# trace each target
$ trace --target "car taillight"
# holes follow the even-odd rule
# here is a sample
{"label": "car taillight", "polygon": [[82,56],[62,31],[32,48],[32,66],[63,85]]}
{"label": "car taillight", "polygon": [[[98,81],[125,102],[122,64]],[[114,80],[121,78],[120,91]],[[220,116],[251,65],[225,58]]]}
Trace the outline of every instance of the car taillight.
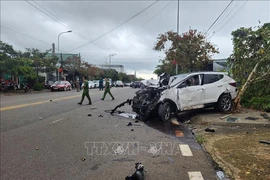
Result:
{"label": "car taillight", "polygon": [[237,85],[237,83],[235,82],[231,83],[229,83],[231,86],[236,87]]}

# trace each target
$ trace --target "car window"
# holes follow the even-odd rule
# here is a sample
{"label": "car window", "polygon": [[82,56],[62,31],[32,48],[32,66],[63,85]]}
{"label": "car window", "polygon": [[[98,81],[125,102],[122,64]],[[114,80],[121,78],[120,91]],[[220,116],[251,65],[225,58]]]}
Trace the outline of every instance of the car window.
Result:
{"label": "car window", "polygon": [[203,84],[210,84],[218,81],[224,77],[224,75],[220,74],[204,74],[203,80]]}

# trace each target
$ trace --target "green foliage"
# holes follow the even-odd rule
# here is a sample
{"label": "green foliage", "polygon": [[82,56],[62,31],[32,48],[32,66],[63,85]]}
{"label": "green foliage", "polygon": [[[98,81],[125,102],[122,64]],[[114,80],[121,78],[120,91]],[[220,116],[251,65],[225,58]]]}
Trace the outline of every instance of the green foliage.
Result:
{"label": "green foliage", "polygon": [[[175,32],[169,31],[165,33],[158,36],[157,41],[154,47],[154,50],[159,51],[164,51],[167,57],[163,60],[161,60],[161,65],[157,66],[154,73],[159,74],[162,72],[166,72],[170,74],[175,74],[174,68],[173,61],[176,60],[176,62],[179,66],[179,72],[182,73],[191,71],[196,70],[203,70],[207,64],[211,61],[212,54],[218,53],[218,49],[215,48],[211,43],[206,40],[206,35],[196,30],[191,29],[187,32],[179,35]],[[170,43],[170,45],[167,49],[167,43]]]}
{"label": "green foliage", "polygon": [[33,87],[33,90],[36,91],[41,91],[44,87],[45,86],[41,83],[35,83]]}
{"label": "green foliage", "polygon": [[265,111],[270,112],[270,95],[264,95],[266,96],[257,97],[253,97],[250,99],[244,98],[242,101],[242,103],[244,107],[257,109]]}
{"label": "green foliage", "polygon": [[247,107],[251,107],[264,110],[269,109],[269,96],[266,96],[266,94],[270,94],[270,23],[266,23],[262,26],[259,26],[255,29],[242,27],[232,32],[234,49],[233,47],[233,53],[230,57],[231,61],[233,78],[242,85],[246,82],[249,75],[252,71],[257,63],[258,67],[254,75],[251,79],[247,87],[246,91],[241,98],[242,105]]}

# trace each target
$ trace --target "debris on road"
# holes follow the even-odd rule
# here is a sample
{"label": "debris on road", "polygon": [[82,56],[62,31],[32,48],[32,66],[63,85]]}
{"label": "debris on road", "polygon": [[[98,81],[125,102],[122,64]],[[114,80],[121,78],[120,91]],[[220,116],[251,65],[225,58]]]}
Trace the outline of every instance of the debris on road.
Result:
{"label": "debris on road", "polygon": [[119,113],[119,117],[120,116],[128,118],[136,119],[137,117],[137,115],[136,114],[126,113]]}
{"label": "debris on road", "polygon": [[184,136],[183,132],[179,130],[175,130],[175,136],[178,137],[183,137]]}
{"label": "debris on road", "polygon": [[39,148],[36,148],[36,150],[39,150]]}
{"label": "debris on road", "polygon": [[96,107],[92,107],[92,108],[89,109],[91,110],[98,109]]}
{"label": "debris on road", "polygon": [[134,129],[131,129],[131,131],[134,131]]}
{"label": "debris on road", "polygon": [[260,118],[252,117],[247,117],[244,119],[251,120],[256,120]]}
{"label": "debris on road", "polygon": [[103,117],[103,115],[99,115],[98,117]]}
{"label": "debris on road", "polygon": [[258,142],[266,144],[270,144],[270,141],[262,140],[261,140]]}
{"label": "debris on road", "polygon": [[131,105],[132,101],[131,99],[128,99],[122,103],[118,105],[112,110],[111,110],[110,114],[113,115],[113,114],[116,110],[117,109],[123,106],[127,103],[130,105]]}
{"label": "debris on road", "polygon": [[234,114],[230,114],[226,115],[220,118],[221,119],[223,120],[224,119],[233,115]]}
{"label": "debris on road", "polygon": [[206,128],[205,131],[206,132],[215,132],[215,130],[210,128]]}
{"label": "debris on road", "polygon": [[88,114],[88,116],[93,116],[90,114]]}
{"label": "debris on road", "polygon": [[135,123],[138,123],[140,121],[136,120]]}
{"label": "debris on road", "polygon": [[84,157],[82,157],[81,160],[84,161],[87,159]]}
{"label": "debris on road", "polygon": [[265,118],[265,119],[269,119],[270,121],[270,116],[266,113],[261,113],[261,116]]}
{"label": "debris on road", "polygon": [[130,122],[126,125],[128,126],[132,126],[132,123]]}
{"label": "debris on road", "polygon": [[229,122],[234,122],[238,120],[238,118],[229,117],[229,119],[228,117],[226,121]]}
{"label": "debris on road", "polygon": [[171,119],[173,120],[171,121],[173,125],[178,126],[180,125],[176,118],[173,118],[175,119]]}
{"label": "debris on road", "polygon": [[49,101],[52,102],[52,100]]}
{"label": "debris on road", "polygon": [[144,180],[144,174],[146,171],[144,169],[144,165],[140,163],[135,163],[135,168],[136,170],[133,174],[126,177],[125,180]]}

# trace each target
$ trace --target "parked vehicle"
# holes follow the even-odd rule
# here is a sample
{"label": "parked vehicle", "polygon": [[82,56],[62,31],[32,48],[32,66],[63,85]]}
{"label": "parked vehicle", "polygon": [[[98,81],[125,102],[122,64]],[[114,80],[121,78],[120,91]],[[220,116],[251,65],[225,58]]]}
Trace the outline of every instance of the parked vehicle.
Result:
{"label": "parked vehicle", "polygon": [[[223,72],[193,72],[195,73],[181,74],[170,77],[170,79],[168,75],[160,79],[160,84],[162,87],[154,88],[156,87],[150,87],[145,90],[138,91],[133,99],[133,103],[132,107],[134,111],[144,118],[148,118],[152,115],[158,114],[159,118],[163,121],[167,121],[171,118],[172,114],[176,114],[182,111],[184,111],[201,108],[212,107],[222,112],[227,112],[231,110],[232,106],[232,100],[236,98],[237,92],[236,81],[231,78]],[[140,108],[141,110],[137,109]]]}
{"label": "parked vehicle", "polygon": [[55,81],[51,87],[51,91],[53,92],[54,91],[60,91],[60,90],[64,91],[68,90],[72,90],[71,84],[67,81],[56,81],[56,83]]}
{"label": "parked vehicle", "polygon": [[92,89],[96,87],[95,83],[92,81],[88,81],[88,85],[89,89]]}
{"label": "parked vehicle", "polygon": [[124,83],[124,86],[130,86],[130,83]]}
{"label": "parked vehicle", "polygon": [[117,80],[115,83],[115,87],[124,87],[124,83],[120,80]]}
{"label": "parked vehicle", "polygon": [[132,87],[135,88],[140,88],[141,82],[139,81],[135,81],[134,83],[133,81]]}
{"label": "parked vehicle", "polygon": [[98,88],[99,86],[99,80],[93,80],[94,86],[94,88]]}

